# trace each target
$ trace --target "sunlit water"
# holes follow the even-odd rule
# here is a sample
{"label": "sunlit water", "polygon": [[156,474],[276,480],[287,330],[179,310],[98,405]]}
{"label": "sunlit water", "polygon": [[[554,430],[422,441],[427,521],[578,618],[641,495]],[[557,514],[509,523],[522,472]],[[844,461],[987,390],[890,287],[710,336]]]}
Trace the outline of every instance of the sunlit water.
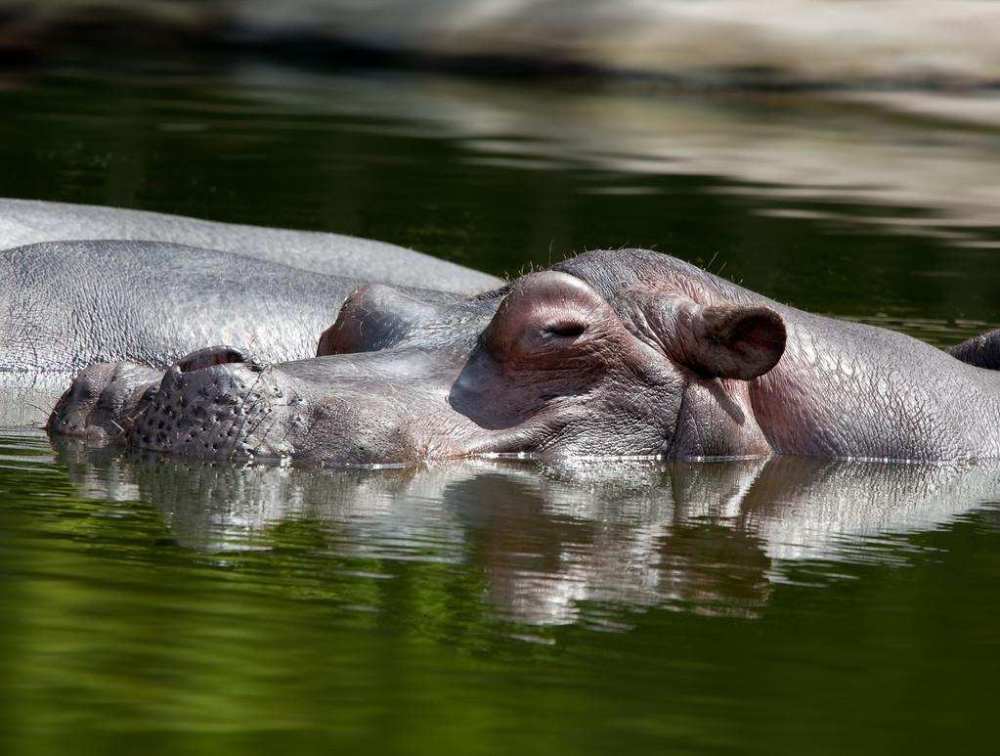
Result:
{"label": "sunlit water", "polygon": [[[543,469],[528,463],[482,461],[405,470],[349,471],[208,465],[51,443],[38,431],[20,429],[0,436],[0,747],[3,753],[302,751],[394,753],[957,752],[991,749],[1000,649],[1000,466],[825,463],[791,459],[710,464],[582,463]],[[233,221],[332,230],[394,241],[496,273],[514,273],[585,248],[634,245],[668,250],[779,299],[814,310],[898,329],[942,346],[1000,322],[998,134],[800,96],[682,95],[637,86],[601,92],[588,82],[480,82],[387,72],[315,73],[227,60],[8,72],[0,98],[0,195],[124,205]]]}

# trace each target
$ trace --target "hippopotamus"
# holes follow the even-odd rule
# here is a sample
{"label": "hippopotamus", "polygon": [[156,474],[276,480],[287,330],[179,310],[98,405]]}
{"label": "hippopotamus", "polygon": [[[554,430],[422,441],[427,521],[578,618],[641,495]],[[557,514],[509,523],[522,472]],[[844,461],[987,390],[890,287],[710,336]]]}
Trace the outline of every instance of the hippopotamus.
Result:
{"label": "hippopotamus", "polygon": [[484,293],[442,302],[423,301],[380,283],[353,290],[330,326],[321,333],[314,358],[272,363],[234,345],[205,346],[162,370],[120,363],[85,368],[59,402],[48,421],[48,431],[207,459],[286,459],[333,465],[405,464],[481,455],[516,455],[543,459],[652,456],[681,459],[752,457],[772,455],[932,461],[1000,457],[1000,373],[971,365],[901,333],[807,313],[764,297],[668,255],[637,249],[589,251]]}

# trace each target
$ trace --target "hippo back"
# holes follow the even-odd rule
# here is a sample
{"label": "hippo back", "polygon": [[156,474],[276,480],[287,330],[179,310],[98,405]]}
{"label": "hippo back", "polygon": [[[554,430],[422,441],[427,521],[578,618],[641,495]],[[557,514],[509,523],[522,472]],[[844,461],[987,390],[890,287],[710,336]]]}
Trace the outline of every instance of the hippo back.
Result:
{"label": "hippo back", "polygon": [[323,274],[368,281],[462,293],[473,293],[494,287],[500,283],[497,278],[396,245],[339,234],[288,230],[208,221],[144,211],[28,200],[0,199],[0,250],[43,242],[88,239],[109,239],[166,242],[232,252]]}
{"label": "hippo back", "polygon": [[[79,241],[36,244],[0,252],[0,372],[72,372],[98,361],[128,361],[162,368],[190,351],[212,344],[228,343],[245,347],[264,363],[314,356],[319,334],[333,322],[345,297],[361,282],[355,279],[322,275],[235,254],[173,244],[120,241]],[[419,296],[433,300],[455,295],[418,291]]]}

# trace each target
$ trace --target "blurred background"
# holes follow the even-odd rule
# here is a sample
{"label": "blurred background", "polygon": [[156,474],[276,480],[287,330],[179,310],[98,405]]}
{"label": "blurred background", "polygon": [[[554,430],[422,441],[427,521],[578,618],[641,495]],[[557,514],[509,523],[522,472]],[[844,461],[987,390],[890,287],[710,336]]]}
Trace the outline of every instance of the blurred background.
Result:
{"label": "blurred background", "polygon": [[[311,471],[198,464],[51,444],[35,431],[0,432],[0,751],[7,753],[221,753],[239,751],[390,753],[932,753],[993,749],[1000,540],[997,472],[985,467],[741,462],[713,465],[596,466],[571,472],[489,464],[392,471]],[[0,196],[131,207],[243,223],[334,231],[390,241],[505,276],[593,247],[641,246],[667,251],[792,305],[908,332],[940,346],[1000,323],[1000,2],[864,0],[117,0],[0,0]]]}
{"label": "blurred background", "polygon": [[363,0],[180,0],[4,0],[4,47],[34,57],[82,38],[138,48],[153,43],[256,49],[288,46],[298,53],[330,58],[352,54],[439,65],[506,65],[514,69],[599,71],[665,77],[701,83],[786,85],[903,84],[958,86],[995,83],[1000,63],[996,42],[1000,10],[989,0],[954,0],[945,4],[896,0],[772,0],[765,9],[743,0]]}

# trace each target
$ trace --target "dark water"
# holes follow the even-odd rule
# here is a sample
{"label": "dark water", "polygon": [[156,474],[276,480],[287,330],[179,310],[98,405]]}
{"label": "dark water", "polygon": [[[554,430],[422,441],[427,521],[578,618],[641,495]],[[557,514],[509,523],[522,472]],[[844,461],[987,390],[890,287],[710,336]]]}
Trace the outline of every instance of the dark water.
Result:
{"label": "dark water", "polygon": [[[50,444],[38,431],[9,430],[0,437],[0,750],[10,754],[107,752],[619,753],[623,752],[884,753],[992,751],[1000,656],[1000,467],[826,464],[793,459],[719,464],[585,463],[559,470],[483,461],[410,470],[330,471],[197,464]],[[473,81],[388,72],[315,73],[236,60],[104,65],[92,60],[0,76],[0,195],[119,205],[261,224],[335,230],[397,242],[491,271],[512,273],[589,247],[639,245],[668,250],[797,306],[894,327],[943,346],[1000,321],[999,133],[913,120],[806,96],[701,95],[581,82]]]}

